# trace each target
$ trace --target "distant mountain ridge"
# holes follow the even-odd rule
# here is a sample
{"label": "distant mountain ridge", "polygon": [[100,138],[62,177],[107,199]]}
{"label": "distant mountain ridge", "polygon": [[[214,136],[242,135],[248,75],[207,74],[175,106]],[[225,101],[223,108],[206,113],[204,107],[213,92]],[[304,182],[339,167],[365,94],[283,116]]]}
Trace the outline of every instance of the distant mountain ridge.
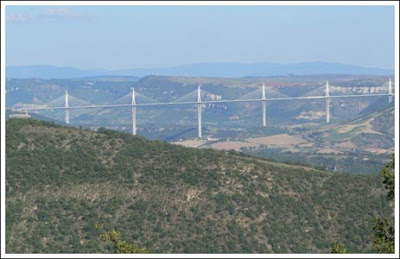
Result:
{"label": "distant mountain ridge", "polygon": [[22,66],[6,66],[6,78],[41,78],[45,79],[56,78],[75,78],[99,76],[129,76],[142,77],[150,75],[181,76],[212,77],[231,77],[231,78],[255,76],[278,76],[294,74],[299,75],[328,74],[342,74],[365,75],[392,75],[395,71],[391,69],[372,68],[346,64],[322,62],[308,62],[288,64],[281,64],[268,62],[247,64],[228,62],[223,62],[219,63],[209,63],[187,64],[168,68],[130,69],[119,70],[89,69],[85,70],[72,67],[62,67],[42,65]]}

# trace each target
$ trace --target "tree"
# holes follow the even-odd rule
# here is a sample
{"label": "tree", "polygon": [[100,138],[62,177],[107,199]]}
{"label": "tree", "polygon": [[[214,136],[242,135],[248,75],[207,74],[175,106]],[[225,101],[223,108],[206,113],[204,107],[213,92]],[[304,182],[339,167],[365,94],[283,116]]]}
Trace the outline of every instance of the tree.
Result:
{"label": "tree", "polygon": [[349,253],[351,252],[347,250],[343,244],[338,242],[334,242],[331,247],[331,253]]}
{"label": "tree", "polygon": [[385,164],[380,173],[381,177],[383,177],[383,183],[385,184],[385,188],[388,192],[387,194],[387,198],[389,201],[393,201],[394,197],[394,165],[395,161],[394,158],[394,154],[392,154],[392,161],[386,164]]}
{"label": "tree", "polygon": [[394,230],[393,219],[387,218],[374,218],[373,221],[373,227],[374,233],[371,237],[372,241],[372,248],[378,253],[394,253]]}
{"label": "tree", "polygon": [[[374,233],[371,237],[373,250],[379,253],[394,253],[394,213],[390,218],[384,217],[379,218],[375,217],[373,220],[373,227]],[[380,173],[381,177],[383,178],[383,182],[387,191],[387,198],[393,205],[394,195],[394,154],[392,154],[392,162],[385,164]]]}
{"label": "tree", "polygon": [[116,253],[150,253],[150,251],[145,248],[141,248],[134,244],[130,244],[125,241],[121,239],[121,233],[114,230],[107,232],[101,234],[101,238],[102,240],[107,242],[111,242],[114,244],[115,252]]}
{"label": "tree", "polygon": [[[374,217],[372,221],[372,226],[374,234],[371,235],[371,239],[372,243],[371,245],[373,250],[378,253],[394,253],[394,216],[393,211],[391,218],[385,217]],[[393,205],[394,195],[394,164],[395,166],[394,154],[392,154],[392,161],[384,165],[381,170],[380,175],[383,179],[383,183],[387,192],[387,198]],[[345,247],[342,243],[334,242],[331,247],[331,253],[350,253]]]}

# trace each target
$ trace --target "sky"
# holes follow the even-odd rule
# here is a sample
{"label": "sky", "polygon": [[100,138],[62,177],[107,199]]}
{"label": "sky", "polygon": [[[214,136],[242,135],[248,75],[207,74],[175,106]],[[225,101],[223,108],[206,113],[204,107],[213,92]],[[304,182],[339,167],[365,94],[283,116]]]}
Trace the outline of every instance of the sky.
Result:
{"label": "sky", "polygon": [[390,69],[394,69],[394,6],[388,6],[60,6],[7,6],[6,7],[6,66],[39,65],[71,66],[83,69],[124,69],[170,67],[186,64],[224,62],[251,63],[263,62],[290,63],[321,61]]}

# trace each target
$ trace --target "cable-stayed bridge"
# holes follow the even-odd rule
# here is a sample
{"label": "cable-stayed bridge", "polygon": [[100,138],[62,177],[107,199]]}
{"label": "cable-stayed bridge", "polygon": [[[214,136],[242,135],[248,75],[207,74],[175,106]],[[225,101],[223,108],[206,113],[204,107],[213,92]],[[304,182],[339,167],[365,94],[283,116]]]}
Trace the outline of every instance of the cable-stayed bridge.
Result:
{"label": "cable-stayed bridge", "polygon": [[197,89],[179,98],[173,102],[159,102],[138,92],[133,88],[131,92],[118,99],[112,104],[101,104],[97,105],[89,103],[83,100],[70,95],[67,90],[65,94],[45,104],[38,107],[25,107],[12,110],[16,111],[20,111],[61,110],[65,110],[65,123],[70,124],[70,110],[115,108],[126,107],[131,107],[132,121],[132,134],[136,135],[136,107],[157,106],[197,105],[197,115],[198,137],[202,138],[202,109],[205,104],[232,103],[251,102],[261,102],[262,106],[262,125],[267,127],[267,102],[271,101],[294,100],[306,100],[325,99],[326,113],[326,122],[330,123],[330,115],[331,99],[336,98],[374,97],[381,96],[388,96],[388,102],[392,103],[394,95],[391,78],[389,81],[379,86],[387,89],[387,93],[371,93],[335,95],[330,95],[330,88],[340,87],[341,86],[330,85],[328,81],[324,84],[303,96],[293,97],[282,94],[272,89],[267,90],[266,86],[263,83],[262,87],[244,95],[237,99],[222,99],[221,96],[202,90],[200,84]]}

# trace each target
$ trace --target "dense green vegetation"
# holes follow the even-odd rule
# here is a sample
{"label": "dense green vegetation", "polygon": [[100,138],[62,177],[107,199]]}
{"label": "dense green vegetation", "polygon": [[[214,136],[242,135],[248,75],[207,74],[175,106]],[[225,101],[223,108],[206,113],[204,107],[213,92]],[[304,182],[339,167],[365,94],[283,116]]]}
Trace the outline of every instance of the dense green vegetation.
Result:
{"label": "dense green vegetation", "polygon": [[[392,154],[392,161],[386,164],[381,170],[380,175],[383,179],[383,183],[387,192],[387,200],[390,201],[392,206],[390,211],[391,217],[380,216],[376,216],[372,219],[372,223],[373,233],[371,236],[371,245],[374,252],[381,253],[395,253],[395,246],[394,239],[395,241],[394,224],[394,194],[395,190],[394,185],[394,181],[395,163],[394,154]],[[346,248],[343,243],[336,242],[332,244],[331,251],[333,253],[351,253]]]}
{"label": "dense green vegetation", "polygon": [[351,252],[347,250],[345,246],[341,243],[336,242],[332,244],[331,249],[331,253],[338,253],[342,254],[351,253]]}
{"label": "dense green vegetation", "polygon": [[6,126],[6,252],[11,253],[89,253],[114,252],[115,246],[100,241],[100,230],[95,228],[95,224],[103,224],[106,231],[115,231],[121,233],[120,239],[156,253],[304,253],[329,252],[334,241],[339,240],[346,244],[346,248],[355,252],[371,252],[369,236],[373,233],[368,220],[378,212],[390,211],[386,193],[378,176],[335,174],[297,165],[288,165],[246,156],[235,152],[220,152],[208,149],[192,149],[103,129],[96,132],[65,127],[52,123],[33,120],[9,119]]}
{"label": "dense green vegetation", "polygon": [[121,239],[121,233],[114,230],[114,231],[105,232],[101,235],[101,239],[106,242],[110,242],[114,245],[115,253],[149,253],[150,251],[145,248],[140,248],[135,244],[130,244],[126,241]]}
{"label": "dense green vegetation", "polygon": [[381,171],[380,174],[383,179],[383,182],[387,191],[387,200],[391,202],[391,208],[389,217],[381,216],[375,216],[373,220],[373,230],[374,232],[371,237],[372,241],[372,245],[373,249],[379,253],[395,253],[395,246],[394,239],[395,241],[394,224],[394,194],[395,190],[394,185],[395,180],[394,176],[395,168],[395,164],[394,153],[392,156],[392,161],[384,166]]}

